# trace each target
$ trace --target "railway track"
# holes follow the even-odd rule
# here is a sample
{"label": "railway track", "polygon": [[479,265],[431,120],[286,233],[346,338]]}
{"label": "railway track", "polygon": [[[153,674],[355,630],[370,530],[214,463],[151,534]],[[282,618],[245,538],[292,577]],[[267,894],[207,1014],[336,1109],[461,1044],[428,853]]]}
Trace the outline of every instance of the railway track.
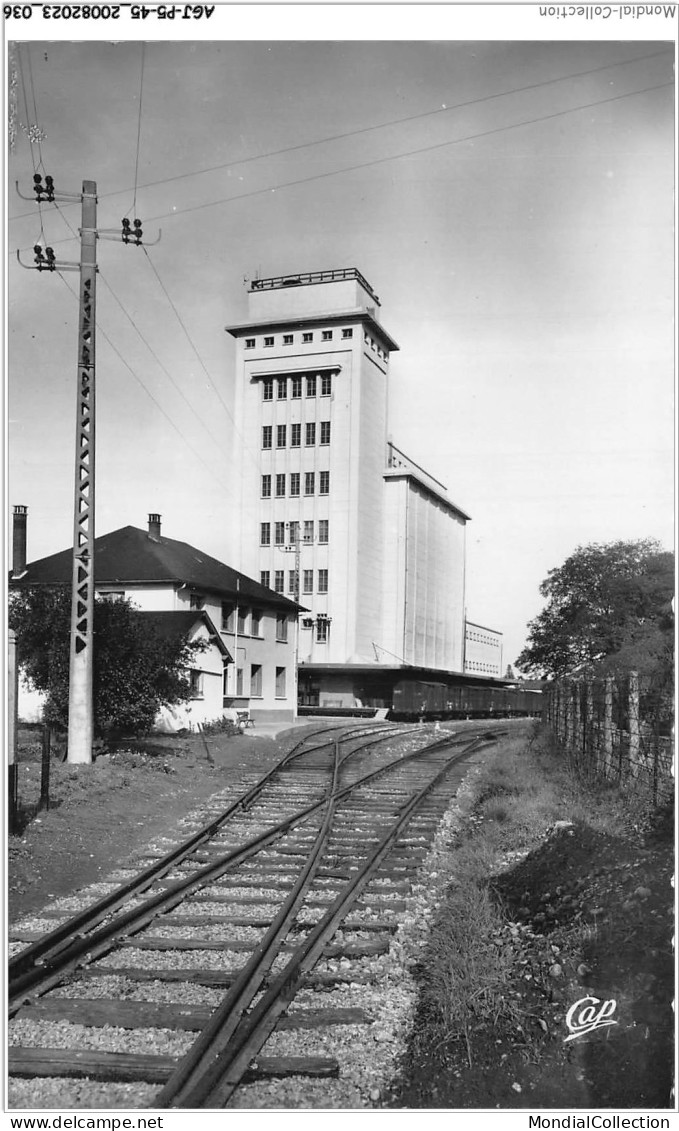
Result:
{"label": "railway track", "polygon": [[[497,737],[491,733],[437,734],[431,729],[380,724],[309,732],[276,765],[171,851],[156,858],[90,906],[36,938],[19,930],[9,937],[28,944],[11,958],[9,970],[9,1076],[39,1081],[93,1080],[136,1087],[140,1106],[162,1108],[217,1108],[236,1104],[239,1092],[256,1080],[338,1077],[342,1058],[331,1054],[338,1026],[347,1034],[371,1025],[370,1011],[355,1003],[372,980],[372,964],[388,952],[408,896],[460,778],[453,771],[478,748]],[[349,988],[349,1006],[327,1005]]]}

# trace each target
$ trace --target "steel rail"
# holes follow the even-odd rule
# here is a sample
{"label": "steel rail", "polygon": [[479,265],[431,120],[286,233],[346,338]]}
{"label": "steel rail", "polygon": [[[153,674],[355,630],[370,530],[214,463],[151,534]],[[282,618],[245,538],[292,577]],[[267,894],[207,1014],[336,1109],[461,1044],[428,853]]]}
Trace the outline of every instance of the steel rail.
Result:
{"label": "steel rail", "polygon": [[[429,794],[455,765],[473,749],[487,742],[496,741],[497,734],[477,737],[466,745],[454,759],[450,759],[432,779],[406,802],[392,826],[382,838],[358,873],[350,880],[322,918],[296,950],[283,971],[274,978],[251,1013],[242,1019],[232,1019],[233,996],[230,992],[212,1016],[205,1032],[193,1045],[154,1101],[155,1106],[188,1108],[223,1107],[240,1083],[251,1062],[266,1041],[293,997],[301,978],[313,968],[331,937],[391,850],[403,828]],[[440,749],[446,742],[440,741],[433,745]]]}
{"label": "steel rail", "polygon": [[[221,1047],[234,1033],[244,1014],[261,988],[300,909],[316,874],[331,831],[337,803],[336,788],[340,765],[339,750],[336,745],[333,779],[334,791],[329,798],[323,823],[298,878],[250,959],[236,977],[219,1008],[212,1016],[191,1048],[191,1056],[182,1061],[173,1076],[168,1098],[181,1090],[190,1089],[196,1084],[203,1058],[214,1055],[215,1041]],[[162,1089],[156,1105],[163,1106],[165,1089]]]}
{"label": "steel rail", "polygon": [[[8,964],[8,976],[10,983],[61,944],[67,942],[74,936],[83,935],[122,906],[133,896],[144,892],[203,843],[212,838],[231,816],[249,808],[273,777],[296,759],[323,748],[323,744],[304,750],[305,743],[318,735],[338,728],[329,727],[316,730],[302,738],[274,767],[215,818],[182,843],[148,866],[134,877],[40,938],[12,958]],[[352,738],[364,736],[363,730],[359,736],[350,733],[342,737],[341,741],[348,741]]]}
{"label": "steel rail", "polygon": [[[26,1001],[27,997],[40,995],[55,985],[85,961],[89,962],[109,951],[118,939],[137,933],[160,914],[171,910],[195,890],[219,878],[230,869],[237,867],[305,820],[325,805],[329,798],[329,794],[311,803],[255,837],[175,883],[167,890],[149,898],[144,903],[125,911],[93,933],[85,934],[84,929],[68,930],[75,920],[70,920],[19,954],[17,960],[31,951],[32,964],[25,963],[19,971],[11,969],[8,987],[8,1009],[11,1017]],[[346,793],[395,765],[400,765],[437,746],[439,742],[378,769],[338,791],[335,796],[339,799]],[[367,745],[373,745],[382,738],[349,753],[350,757],[363,752]],[[40,954],[34,956],[40,946]],[[98,915],[97,922],[104,916]]]}

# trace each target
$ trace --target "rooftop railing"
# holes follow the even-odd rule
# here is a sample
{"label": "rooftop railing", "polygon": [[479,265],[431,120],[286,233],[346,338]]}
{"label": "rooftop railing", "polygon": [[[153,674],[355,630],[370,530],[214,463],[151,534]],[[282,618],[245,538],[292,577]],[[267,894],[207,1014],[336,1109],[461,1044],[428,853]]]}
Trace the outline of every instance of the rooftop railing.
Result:
{"label": "rooftop railing", "polygon": [[379,299],[370,285],[358,270],[354,268],[344,268],[325,271],[313,272],[251,280],[250,287],[251,291],[266,290],[338,281],[357,280],[379,305]]}

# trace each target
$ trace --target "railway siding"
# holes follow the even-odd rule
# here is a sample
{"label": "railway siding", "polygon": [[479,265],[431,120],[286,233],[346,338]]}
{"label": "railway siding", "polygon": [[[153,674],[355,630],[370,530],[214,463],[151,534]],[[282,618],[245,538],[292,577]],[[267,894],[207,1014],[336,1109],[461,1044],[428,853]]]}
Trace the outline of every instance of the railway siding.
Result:
{"label": "railway siding", "polygon": [[[53,1106],[59,1080],[63,1094],[57,1105],[94,1106],[154,1106],[158,1087],[165,1084],[261,939],[271,919],[289,893],[319,824],[314,828],[295,827],[278,845],[267,847],[265,859],[256,858],[190,896],[186,904],[152,920],[144,936],[136,934],[33,1003],[21,1007],[10,1026],[11,1103],[19,1106],[30,1082],[33,1106]],[[442,881],[440,849],[460,815],[454,797],[464,771],[458,771],[457,784],[448,784],[396,839],[393,853],[364,887],[360,897],[302,982],[293,1001],[254,1057],[239,1089],[228,1102],[231,1107],[365,1106],[382,1088],[408,1024],[416,993],[408,972],[417,957]],[[292,933],[272,962],[263,986],[286,966],[294,945],[307,936],[360,865],[354,859],[375,845],[388,813],[404,803],[417,777],[413,762],[399,768],[402,784],[393,790],[370,787],[359,809],[354,801],[344,812]],[[219,836],[219,848],[202,848],[199,861],[179,863],[144,895],[166,892],[183,874],[194,875],[207,859],[237,845],[239,829],[249,837],[266,832],[261,804]],[[48,913],[17,925],[13,937],[27,940],[58,923],[65,909],[115,889],[111,882],[48,909]],[[286,793],[291,813],[302,797],[308,804],[310,774],[305,772],[305,791]],[[137,1086],[138,1101],[130,1105],[130,1092],[120,1084]],[[378,824],[366,816],[376,802],[380,813]],[[184,824],[191,834],[201,823],[192,817]],[[326,867],[326,860],[347,861],[342,868]],[[357,777],[360,757],[350,764]],[[411,730],[407,749],[417,744]],[[280,807],[268,806],[281,820]]]}

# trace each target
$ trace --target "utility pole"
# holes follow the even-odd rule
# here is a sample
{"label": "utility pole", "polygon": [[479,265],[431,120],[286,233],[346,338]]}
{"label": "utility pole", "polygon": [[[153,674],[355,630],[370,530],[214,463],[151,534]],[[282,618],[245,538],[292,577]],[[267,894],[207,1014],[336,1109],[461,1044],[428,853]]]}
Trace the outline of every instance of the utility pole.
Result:
{"label": "utility pole", "polygon": [[82,207],[79,322],[78,331],[78,371],[73,552],[69,692],[68,763],[90,763],[92,759],[93,729],[93,697],[94,534],[95,500],[95,308],[96,286],[96,184],[92,181],[83,181]]}
{"label": "utility pole", "polygon": [[95,359],[96,241],[100,238],[121,240],[126,244],[141,245],[143,233],[140,220],[122,219],[120,231],[97,230],[97,187],[95,181],[83,180],[81,195],[55,191],[53,177],[35,174],[33,178],[36,202],[81,201],[80,264],[57,262],[52,248],[35,245],[35,270],[78,270],[80,275],[79,307],[74,517],[70,646],[68,748],[67,759],[69,763],[91,763],[93,742],[94,576],[95,476]]}

